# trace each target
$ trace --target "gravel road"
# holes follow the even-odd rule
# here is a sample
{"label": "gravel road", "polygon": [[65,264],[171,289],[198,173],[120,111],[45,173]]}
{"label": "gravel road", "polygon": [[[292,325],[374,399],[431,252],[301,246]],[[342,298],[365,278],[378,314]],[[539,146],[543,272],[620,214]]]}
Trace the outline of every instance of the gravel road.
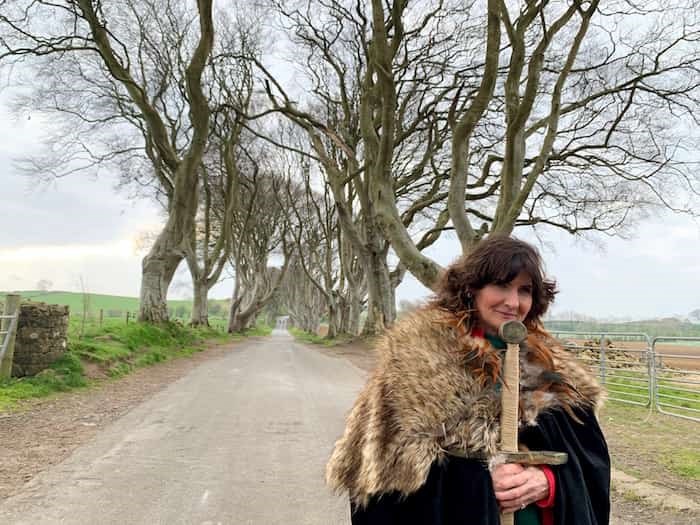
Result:
{"label": "gravel road", "polygon": [[205,362],[104,429],[64,461],[33,478],[20,492],[0,503],[0,524],[266,524],[346,524],[350,522],[346,500],[333,496],[324,485],[323,470],[332,444],[342,430],[344,416],[363,381],[364,373],[344,360],[337,360],[294,343],[286,333],[276,333],[273,338],[244,343],[220,359]]}

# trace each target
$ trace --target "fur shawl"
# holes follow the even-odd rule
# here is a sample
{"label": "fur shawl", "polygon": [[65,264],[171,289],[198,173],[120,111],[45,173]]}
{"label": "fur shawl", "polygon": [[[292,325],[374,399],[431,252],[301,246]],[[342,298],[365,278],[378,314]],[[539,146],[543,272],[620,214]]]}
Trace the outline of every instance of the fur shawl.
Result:
{"label": "fur shawl", "polygon": [[[463,335],[446,321],[446,313],[426,307],[401,320],[377,341],[378,362],[349,414],[344,434],[337,442],[326,468],[326,481],[335,491],[347,491],[353,504],[365,505],[371,495],[396,491],[408,496],[424,485],[432,463],[445,460],[448,448],[488,460],[496,456],[500,429],[500,386],[489,379],[484,380],[482,367],[471,357],[479,350],[492,357],[501,354],[484,339]],[[527,344],[545,344],[552,350],[557,378],[573,388],[574,396],[565,396],[541,378],[552,376],[530,360],[528,350],[521,351],[521,372],[520,425],[536,425],[538,413],[553,407],[589,406],[597,409],[602,401],[602,392],[596,381],[569,353],[555,345],[553,340],[531,334]]]}

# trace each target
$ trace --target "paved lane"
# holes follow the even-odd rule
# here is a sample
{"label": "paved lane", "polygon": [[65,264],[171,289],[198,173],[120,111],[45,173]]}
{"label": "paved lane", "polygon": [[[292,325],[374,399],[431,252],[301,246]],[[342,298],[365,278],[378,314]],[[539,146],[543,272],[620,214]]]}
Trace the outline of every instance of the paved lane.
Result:
{"label": "paved lane", "polygon": [[334,359],[297,345],[283,332],[269,338],[239,345],[225,358],[207,362],[125,415],[62,463],[37,477],[19,494],[0,504],[0,524],[253,524],[268,525],[279,524],[340,525],[349,523],[347,502],[330,494],[323,482],[323,468],[333,443],[342,430],[343,418],[364,380],[364,373],[342,359]]}

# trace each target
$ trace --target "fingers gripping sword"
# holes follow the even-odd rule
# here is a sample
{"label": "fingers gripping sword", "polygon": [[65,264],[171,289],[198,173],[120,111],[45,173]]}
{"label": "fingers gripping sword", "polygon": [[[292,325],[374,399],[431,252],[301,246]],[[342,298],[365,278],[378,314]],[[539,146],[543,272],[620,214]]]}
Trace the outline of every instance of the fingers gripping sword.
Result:
{"label": "fingers gripping sword", "polygon": [[[506,463],[518,463],[527,465],[542,464],[556,465],[565,463],[567,459],[566,453],[546,451],[530,452],[519,452],[518,444],[519,398],[520,369],[519,358],[520,345],[524,342],[527,336],[527,329],[524,324],[516,320],[512,320],[502,324],[499,329],[499,335],[503,341],[507,343],[507,348],[502,369],[503,384],[501,391],[501,430],[500,455]],[[514,513],[500,513],[501,525],[514,525]]]}

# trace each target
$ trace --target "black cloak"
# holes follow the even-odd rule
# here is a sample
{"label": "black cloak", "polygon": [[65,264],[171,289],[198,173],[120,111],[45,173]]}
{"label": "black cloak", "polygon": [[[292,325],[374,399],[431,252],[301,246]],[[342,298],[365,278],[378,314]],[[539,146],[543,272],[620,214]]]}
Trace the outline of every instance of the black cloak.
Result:
{"label": "black cloak", "polygon": [[[599,425],[591,409],[579,407],[573,410],[580,422],[574,421],[561,407],[539,413],[536,426],[528,426],[520,432],[520,441],[531,450],[549,450],[568,452],[568,463],[551,467],[556,479],[556,495],[553,509],[555,525],[607,525],[609,521],[610,460],[606,443]],[[479,460],[450,456],[445,461],[433,463],[426,481],[419,490],[407,496],[395,492],[372,497],[365,508],[351,504],[352,525],[496,525],[500,523],[498,506],[487,465]]]}

